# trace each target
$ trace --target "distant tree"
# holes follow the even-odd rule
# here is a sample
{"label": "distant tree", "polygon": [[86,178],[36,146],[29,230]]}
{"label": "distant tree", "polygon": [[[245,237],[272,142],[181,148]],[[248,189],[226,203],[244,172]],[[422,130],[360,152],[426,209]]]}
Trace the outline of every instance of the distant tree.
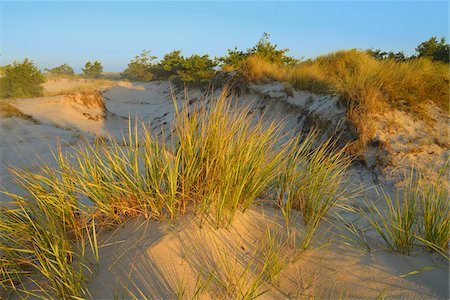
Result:
{"label": "distant tree", "polygon": [[100,77],[103,71],[103,67],[101,63],[98,61],[93,62],[95,63],[91,63],[89,60],[85,65],[85,66],[82,70],[84,76],[86,77],[95,78]]}
{"label": "distant tree", "polygon": [[436,61],[449,62],[450,59],[449,54],[450,47],[443,36],[439,42],[436,37],[433,36],[428,40],[422,43],[416,48],[416,52],[418,53],[418,57],[429,57]]}
{"label": "distant tree", "polygon": [[396,53],[391,51],[389,52],[383,51],[379,49],[369,49],[365,51],[374,58],[378,60],[380,60],[389,59],[399,61],[405,61],[409,59],[411,58],[405,55],[403,51],[398,52]]}
{"label": "distant tree", "polygon": [[151,56],[149,50],[143,50],[141,54],[133,59],[128,65],[127,69],[125,69],[121,76],[128,79],[136,81],[150,81],[154,78],[154,74],[152,73],[152,69],[154,65],[154,61],[156,60],[157,56]]}
{"label": "distant tree", "polygon": [[68,65],[67,64],[63,64],[61,65],[48,70],[46,67],[45,71],[51,74],[56,75],[74,75],[74,69]]}
{"label": "distant tree", "polygon": [[43,89],[42,85],[45,81],[45,78],[39,69],[34,65],[33,61],[26,59],[22,62],[13,62],[13,64],[4,67],[4,75],[1,79],[1,97],[12,97],[16,98],[33,97],[41,96]]}
{"label": "distant tree", "polygon": [[406,57],[403,51],[401,51],[396,53],[392,52],[389,52],[387,55],[387,59],[392,59],[398,61],[405,61],[409,58],[407,57]]}
{"label": "distant tree", "polygon": [[378,60],[389,59],[395,60],[398,61],[405,61],[409,59],[411,59],[412,58],[407,56],[401,51],[396,53],[391,51],[387,52],[379,49],[372,50],[374,49],[369,49],[365,51],[367,53],[374,58]]}
{"label": "distant tree", "polygon": [[379,49],[374,49],[376,50],[370,49],[366,50],[366,51],[369,55],[378,60],[382,60],[386,58],[387,52],[383,51]]}

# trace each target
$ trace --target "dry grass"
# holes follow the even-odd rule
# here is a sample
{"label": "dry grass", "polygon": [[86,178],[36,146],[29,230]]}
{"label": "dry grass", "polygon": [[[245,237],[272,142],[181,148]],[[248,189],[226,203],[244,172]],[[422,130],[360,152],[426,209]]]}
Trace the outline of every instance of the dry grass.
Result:
{"label": "dry grass", "polygon": [[314,60],[291,66],[284,66],[268,62],[257,56],[250,56],[241,66],[240,71],[246,79],[253,82],[282,81],[288,81],[295,89],[306,90],[318,93],[332,93],[340,95],[342,100],[349,106],[348,118],[355,126],[359,133],[359,140],[354,144],[354,149],[364,149],[366,144],[373,136],[374,130],[371,120],[372,114],[381,113],[387,108],[392,107],[410,110],[425,118],[426,114],[423,109],[422,104],[432,100],[443,109],[449,111],[449,91],[450,73],[448,64],[433,61],[426,59],[415,59],[405,62],[397,62],[393,60],[378,61],[366,53],[356,50],[340,51],[321,56]]}
{"label": "dry grass", "polygon": [[262,83],[276,80],[280,81],[285,80],[285,73],[283,67],[279,64],[268,62],[263,58],[257,55],[252,55],[247,58],[240,66],[240,70],[245,78],[250,81]]}

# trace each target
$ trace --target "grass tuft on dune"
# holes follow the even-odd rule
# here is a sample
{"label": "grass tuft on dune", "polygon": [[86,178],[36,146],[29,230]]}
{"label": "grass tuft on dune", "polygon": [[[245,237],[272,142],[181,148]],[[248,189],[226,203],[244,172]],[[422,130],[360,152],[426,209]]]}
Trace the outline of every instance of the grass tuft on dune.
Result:
{"label": "grass tuft on dune", "polygon": [[[12,200],[0,206],[0,251],[2,263],[0,270],[0,282],[3,289],[25,294],[64,298],[89,296],[86,284],[95,270],[96,261],[87,259],[89,253],[98,261],[97,231],[121,224],[130,218],[141,216],[157,220],[170,220],[192,211],[204,222],[209,222],[216,227],[227,227],[234,219],[237,211],[244,211],[259,200],[281,199],[282,206],[291,203],[289,209],[298,209],[302,213],[305,224],[311,227],[308,244],[318,224],[334,206],[346,199],[336,188],[347,185],[343,177],[350,160],[341,152],[333,152],[330,141],[314,149],[317,133],[291,139],[280,132],[280,124],[264,121],[250,113],[250,106],[240,105],[226,90],[221,94],[206,97],[193,106],[185,105],[179,108],[175,98],[175,118],[171,134],[155,137],[146,124],[138,121],[129,125],[128,133],[120,141],[111,137],[99,138],[92,144],[87,140],[68,151],[56,150],[52,156],[57,168],[41,163],[41,172],[12,169],[16,182],[25,191],[24,196],[5,192]],[[285,193],[295,195],[287,202],[280,198]],[[282,176],[288,168],[290,177]],[[283,194],[278,190],[283,186]]]}

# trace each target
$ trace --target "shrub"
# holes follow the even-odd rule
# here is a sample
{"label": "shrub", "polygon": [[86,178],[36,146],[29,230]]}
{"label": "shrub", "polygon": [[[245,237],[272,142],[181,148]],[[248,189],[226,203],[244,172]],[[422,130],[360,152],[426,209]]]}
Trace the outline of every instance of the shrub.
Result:
{"label": "shrub", "polygon": [[140,55],[135,57],[128,65],[128,66],[121,75],[124,78],[135,81],[150,81],[154,78],[154,74],[152,72],[152,68],[154,64],[153,62],[156,58],[156,56],[150,56],[150,51],[144,50]]}
{"label": "shrub", "polygon": [[33,97],[41,96],[43,91],[42,85],[45,81],[45,78],[40,71],[31,60],[25,59],[22,63],[14,61],[12,65],[5,66],[5,73],[1,80],[1,85],[2,97],[12,97],[16,98]]}
{"label": "shrub", "polygon": [[46,67],[45,72],[46,70],[49,74],[56,75],[74,75],[74,69],[68,65],[66,64],[62,64],[62,65],[55,67],[51,69],[47,69]]}
{"label": "shrub", "polygon": [[214,68],[217,64],[206,55],[201,56],[196,54],[186,58],[181,55],[181,50],[175,50],[165,55],[161,61],[157,63],[152,62],[157,58],[153,56],[149,56],[149,51],[145,51],[130,62],[127,69],[122,74],[123,77],[133,80],[142,81],[149,81],[155,78],[164,79],[172,79],[175,77],[179,77],[182,81],[200,84],[205,82],[212,78],[215,72]]}
{"label": "shrub", "polygon": [[220,56],[219,61],[222,65],[222,69],[225,70],[236,70],[239,68],[241,63],[249,56],[248,52],[243,52],[245,51],[240,50],[236,47],[233,49],[228,49],[228,53],[227,56],[221,57]]}
{"label": "shrub", "polygon": [[266,60],[270,62],[277,63],[289,63],[295,61],[293,58],[286,56],[286,53],[290,50],[286,48],[284,49],[277,49],[278,45],[270,43],[269,39],[271,35],[265,32],[261,38],[254,47],[248,50],[249,55],[257,55]]}
{"label": "shrub", "polygon": [[91,63],[89,60],[85,65],[85,66],[82,70],[84,76],[87,77],[92,78],[96,78],[100,77],[103,71],[103,67],[101,63],[98,61],[93,62],[95,63]]}
{"label": "shrub", "polygon": [[235,70],[240,69],[242,64],[251,56],[257,56],[261,59],[269,63],[273,63],[282,65],[289,64],[293,64],[299,61],[295,59],[286,55],[289,49],[278,49],[276,44],[272,44],[269,40],[271,34],[263,33],[263,35],[254,47],[247,49],[245,52],[237,49],[237,46],[232,50],[228,48],[228,55],[223,57],[219,58],[219,61],[222,65],[222,70]]}
{"label": "shrub", "polygon": [[185,59],[181,54],[181,50],[176,50],[164,55],[163,59],[161,60],[155,68],[155,71],[160,78],[172,78],[177,75],[179,71],[183,69],[183,65],[185,61]]}
{"label": "shrub", "polygon": [[186,82],[198,83],[202,83],[212,78],[215,72],[214,68],[217,64],[212,60],[211,60],[207,54],[202,56],[195,54],[187,58],[182,61],[182,68],[177,72],[181,79]]}

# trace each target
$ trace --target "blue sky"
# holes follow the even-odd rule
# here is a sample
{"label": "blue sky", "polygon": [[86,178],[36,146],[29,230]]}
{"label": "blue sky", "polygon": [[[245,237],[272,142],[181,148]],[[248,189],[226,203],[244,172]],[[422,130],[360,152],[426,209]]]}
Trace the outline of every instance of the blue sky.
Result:
{"label": "blue sky", "polygon": [[0,3],[1,16],[0,57],[2,65],[28,57],[34,60],[40,68],[51,67],[64,63],[71,64],[77,71],[88,60],[101,60],[106,71],[122,71],[130,60],[144,49],[150,49],[154,55],[160,56],[174,49],[182,49],[184,54],[205,53],[215,56],[224,55],[227,49],[236,46],[243,49],[253,46],[265,31],[271,33],[271,41],[283,48],[289,48],[292,56],[309,58],[335,50],[351,48],[378,48],[391,51],[403,51],[413,55],[415,46],[433,36],[448,36],[448,23],[449,5],[447,1],[435,2],[428,1],[400,2],[385,1],[379,2],[366,1],[290,2],[187,2],[37,2],[4,2]]}

